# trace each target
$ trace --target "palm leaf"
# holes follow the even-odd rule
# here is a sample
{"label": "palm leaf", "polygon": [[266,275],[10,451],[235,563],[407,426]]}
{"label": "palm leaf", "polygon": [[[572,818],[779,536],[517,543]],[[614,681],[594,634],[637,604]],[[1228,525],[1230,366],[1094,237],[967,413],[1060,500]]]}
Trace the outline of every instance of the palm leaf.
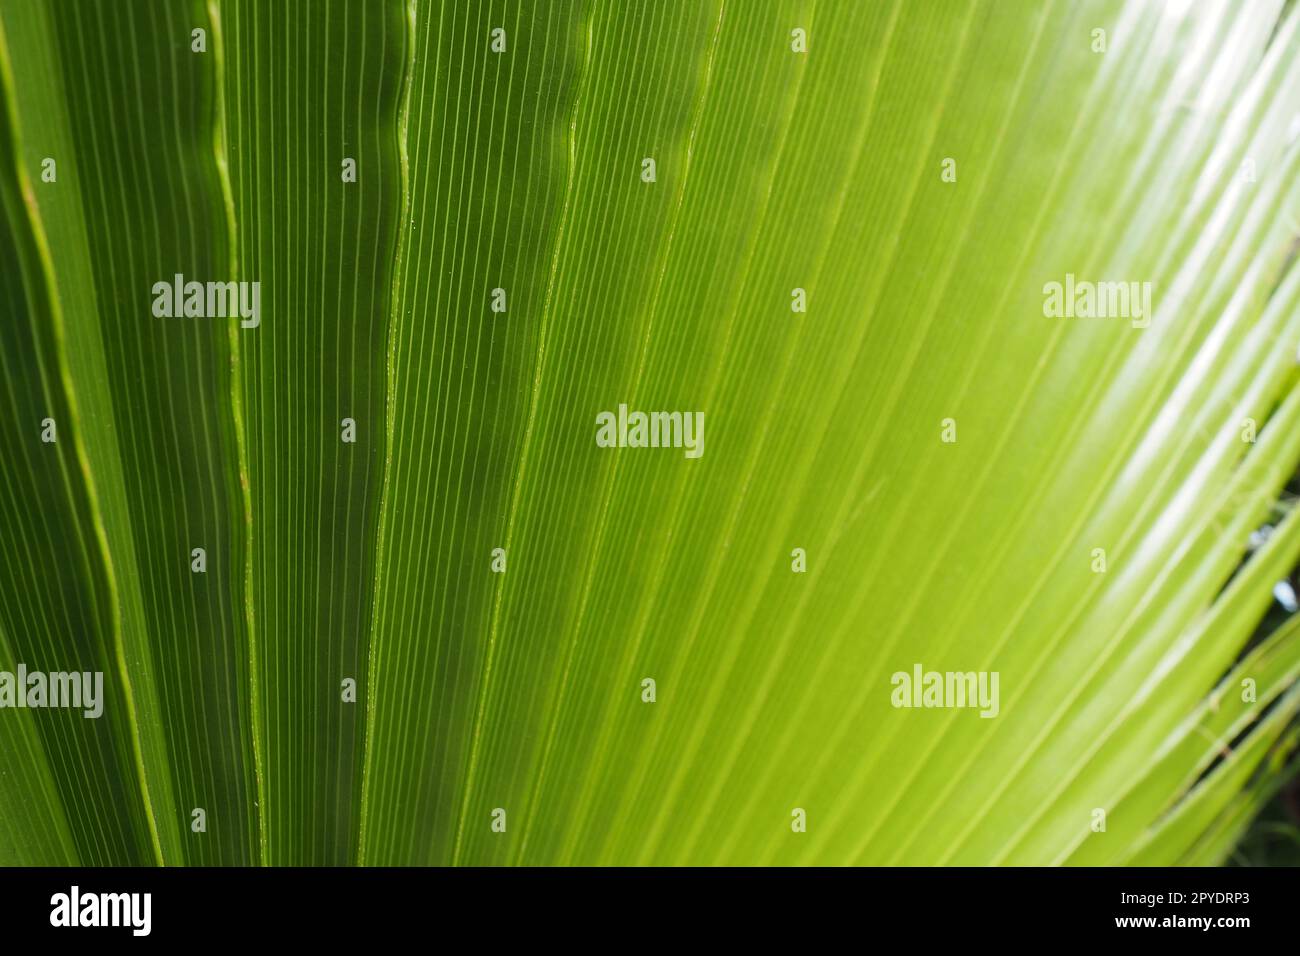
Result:
{"label": "palm leaf", "polygon": [[[1300,462],[1295,112],[1300,98],[1300,11],[1284,1],[1224,2],[567,2],[9,0],[0,12],[3,335],[0,508],[0,665],[106,673],[104,718],[44,709],[0,712],[0,861],[7,863],[323,864],[1212,863],[1223,860],[1293,764],[1297,624],[1254,638],[1278,582],[1300,561],[1300,529],[1284,490]],[[704,451],[599,447],[596,416],[618,408],[704,412]],[[999,713],[893,706],[892,677],[915,668],[999,674]],[[1045,285],[1066,278],[1151,283],[1155,316],[1076,319],[1045,314]],[[154,316],[155,282],[259,282],[261,319]]]}

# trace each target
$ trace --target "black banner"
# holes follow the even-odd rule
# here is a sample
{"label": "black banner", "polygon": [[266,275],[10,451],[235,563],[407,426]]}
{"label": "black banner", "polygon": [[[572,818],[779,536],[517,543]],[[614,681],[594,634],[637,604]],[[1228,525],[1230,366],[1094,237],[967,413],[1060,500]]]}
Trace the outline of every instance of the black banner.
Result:
{"label": "black banner", "polygon": [[773,942],[779,935],[806,944],[832,931],[869,939],[919,933],[926,942],[1112,938],[1181,945],[1196,937],[1227,944],[1293,934],[1298,897],[1294,871],[1282,869],[1127,870],[719,869],[22,869],[0,870],[0,905],[6,942],[37,937],[51,943],[75,934],[78,943],[243,942],[285,938],[334,945],[417,938],[474,944],[570,942],[589,938],[607,943],[677,939]]}

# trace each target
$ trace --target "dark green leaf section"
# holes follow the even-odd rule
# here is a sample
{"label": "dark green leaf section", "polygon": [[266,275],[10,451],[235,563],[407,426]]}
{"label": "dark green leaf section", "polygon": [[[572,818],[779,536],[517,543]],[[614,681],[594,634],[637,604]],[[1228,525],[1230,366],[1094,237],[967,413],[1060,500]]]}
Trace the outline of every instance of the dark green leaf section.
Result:
{"label": "dark green leaf section", "polygon": [[[366,863],[447,862],[454,853],[457,824],[474,745],[479,690],[490,662],[492,610],[504,580],[491,572],[493,549],[506,547],[512,493],[527,434],[538,369],[552,319],[556,244],[562,241],[572,184],[574,112],[591,55],[589,6],[581,3],[517,3],[447,4],[413,3],[414,35],[407,142],[409,204],[391,344],[391,456],[385,493],[373,641],[373,672],[362,841]],[[503,31],[504,53],[492,50],[494,29]],[[491,807],[474,807],[474,820],[486,824]],[[636,176],[631,157],[623,179]]]}
{"label": "dark green leaf section", "polygon": [[[229,159],[241,279],[261,282],[261,327],[239,330],[252,509],[252,593],[264,782],[267,860],[281,864],[345,864],[356,854],[376,538],[384,465],[387,339],[402,193],[399,159],[399,106],[410,46],[403,3],[350,0],[275,3],[233,1],[221,5]],[[356,681],[356,703],[344,701],[345,680]],[[355,182],[345,181],[345,160],[355,161]]]}
{"label": "dark green leaf section", "polygon": [[[10,14],[28,42],[19,65],[30,162],[54,153],[59,165],[58,181],[48,185],[54,268],[66,293],[67,349],[76,387],[85,389],[88,466],[100,492],[109,550],[119,585],[124,665],[136,689],[142,757],[166,863],[250,863],[257,856],[257,821],[249,697],[249,653],[243,590],[246,532],[237,466],[236,422],[232,412],[231,318],[154,316],[154,283],[173,281],[223,282],[232,279],[227,217],[218,174],[212,28],[204,3],[158,4],[135,0],[125,3],[29,4]],[[206,571],[192,570],[194,548],[205,552]],[[203,810],[205,830],[192,830],[196,810]],[[204,31],[202,50],[196,50],[195,29]]]}
{"label": "dark green leaf section", "polygon": [[[0,391],[6,414],[0,417],[0,452],[6,464],[0,475],[0,665],[11,681],[22,666],[29,671],[102,673],[101,716],[86,718],[84,709],[14,709],[14,687],[0,715],[0,864],[143,864],[156,860],[146,805],[139,784],[128,688],[123,680],[113,584],[86,468],[83,423],[71,393],[61,349],[62,325],[32,174],[24,164],[7,37],[0,28],[0,188],[4,217],[0,230]],[[15,692],[25,698],[29,687],[19,684]]]}

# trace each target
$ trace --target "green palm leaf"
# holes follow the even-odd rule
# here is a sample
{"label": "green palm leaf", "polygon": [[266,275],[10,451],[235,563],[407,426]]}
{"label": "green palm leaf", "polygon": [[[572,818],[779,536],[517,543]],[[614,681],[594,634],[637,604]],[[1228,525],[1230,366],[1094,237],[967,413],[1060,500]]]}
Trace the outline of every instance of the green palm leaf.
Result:
{"label": "green palm leaf", "polygon": [[[1300,461],[1297,105],[1300,101],[1300,13],[1282,0],[1234,2],[567,2],[9,0],[1,11],[2,389],[11,410],[0,420],[0,667],[104,672],[104,717],[43,708],[0,711],[0,863],[231,864],[1100,864],[1221,862],[1294,765],[1298,624],[1254,638],[1276,584],[1300,561],[1300,530],[1283,490]],[[704,413],[696,449],[600,447],[596,416],[620,409]],[[154,287],[175,278],[259,284],[257,316],[158,316]],[[985,708],[896,707],[895,677],[925,671],[998,674],[998,701]],[[1045,287],[1076,281],[1149,283],[1155,315],[1050,316]]]}

